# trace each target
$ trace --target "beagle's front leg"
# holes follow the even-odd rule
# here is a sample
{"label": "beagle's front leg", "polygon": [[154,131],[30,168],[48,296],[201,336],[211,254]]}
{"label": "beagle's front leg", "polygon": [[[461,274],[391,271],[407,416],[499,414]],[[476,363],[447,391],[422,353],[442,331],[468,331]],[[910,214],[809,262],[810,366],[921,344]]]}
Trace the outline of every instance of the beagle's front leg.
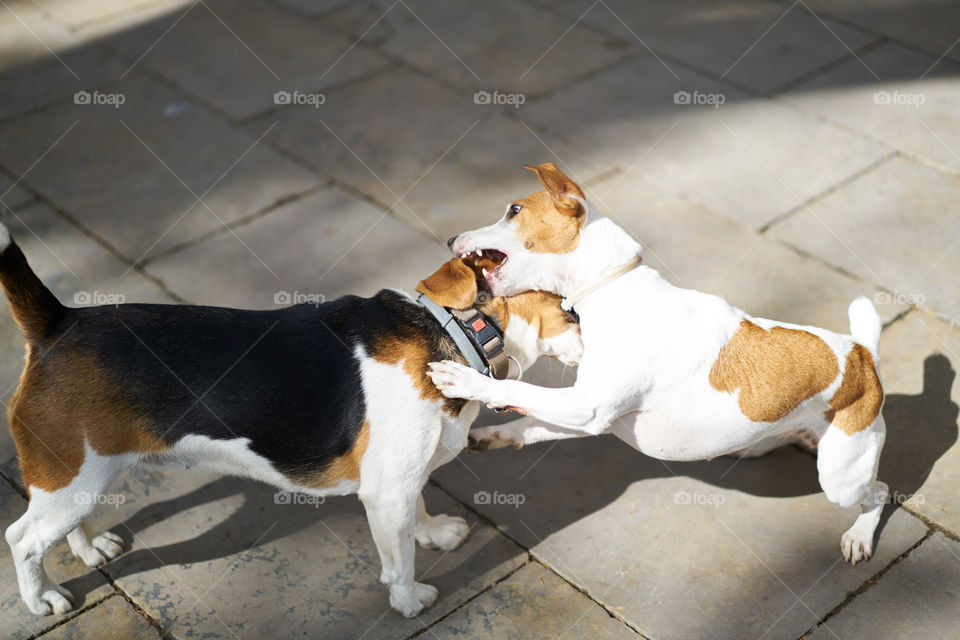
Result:
{"label": "beagle's front leg", "polygon": [[485,376],[473,369],[452,361],[430,362],[428,374],[441,393],[447,397],[480,401],[494,407],[504,407],[560,427],[590,435],[596,435],[605,431],[616,416],[614,412],[596,404],[575,386],[566,388],[548,388],[511,380],[497,380]]}
{"label": "beagle's front leg", "polygon": [[551,441],[583,437],[591,435],[582,431],[573,431],[543,422],[528,416],[507,423],[471,429],[469,433],[472,444],[472,449],[481,450],[494,449],[512,446],[519,449],[526,445],[547,441]]}

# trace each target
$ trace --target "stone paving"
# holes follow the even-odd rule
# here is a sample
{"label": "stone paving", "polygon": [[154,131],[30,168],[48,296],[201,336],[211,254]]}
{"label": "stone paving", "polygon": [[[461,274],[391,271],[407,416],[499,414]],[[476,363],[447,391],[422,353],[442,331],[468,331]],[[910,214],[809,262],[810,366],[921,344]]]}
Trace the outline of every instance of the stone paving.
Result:
{"label": "stone paving", "polygon": [[[957,443],[960,382],[960,10],[951,2],[872,0],[655,0],[199,0],[4,0],[0,12],[0,213],[44,281],[69,305],[126,300],[273,308],[297,295],[332,297],[413,285],[447,258],[446,236],[495,220],[507,200],[538,188],[522,164],[554,161],[580,182],[596,205],[644,242],[647,261],[674,283],[720,294],[753,314],[846,331],[846,305],[858,294],[873,298],[886,324],[880,347],[889,434],[879,473],[894,493],[872,561],[850,568],[841,562],[838,539],[855,514],[830,504],[819,490],[813,457],[788,447],[755,460],[668,464],[647,458],[608,436],[462,456],[435,474],[425,493],[429,510],[463,515],[473,527],[465,546],[448,553],[417,549],[417,575],[441,589],[439,602],[411,621],[388,610],[375,547],[356,497],[332,498],[319,505],[275,504],[272,488],[235,478],[143,468],[121,479],[92,524],[123,536],[131,550],[97,571],[88,569],[61,544],[47,556],[48,571],[76,595],[77,608],[64,616],[34,618],[20,601],[8,548],[0,544],[0,638],[476,638],[825,639],[960,638],[960,447]],[[0,431],[0,525],[15,520],[27,505],[10,434]],[[24,343],[4,304],[0,318],[0,397],[7,402],[19,376]],[[568,385],[575,373],[545,361],[529,375],[544,384]]]}

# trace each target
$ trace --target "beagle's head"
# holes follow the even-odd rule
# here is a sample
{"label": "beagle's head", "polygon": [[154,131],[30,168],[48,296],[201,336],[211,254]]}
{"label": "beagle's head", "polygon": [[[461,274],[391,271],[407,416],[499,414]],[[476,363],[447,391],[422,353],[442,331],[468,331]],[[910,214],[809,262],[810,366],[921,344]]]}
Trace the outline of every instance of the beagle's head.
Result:
{"label": "beagle's head", "polygon": [[540,355],[552,356],[569,365],[575,365],[580,361],[583,351],[579,325],[575,316],[560,307],[561,298],[553,293],[529,291],[510,297],[495,297],[480,289],[479,282],[484,272],[497,267],[493,258],[454,258],[446,263],[433,274],[418,284],[415,290],[426,295],[441,306],[462,310],[472,307],[491,318],[503,331],[505,352],[517,360],[524,369],[532,365]]}
{"label": "beagle's head", "polygon": [[551,276],[556,273],[563,259],[578,248],[587,212],[587,203],[583,192],[577,184],[550,162],[536,166],[526,165],[525,168],[536,173],[544,189],[509,203],[502,219],[492,225],[451,238],[448,245],[455,254],[463,258],[474,258],[490,262],[492,266],[481,271],[482,287],[497,295],[511,295],[527,289],[556,290]]}

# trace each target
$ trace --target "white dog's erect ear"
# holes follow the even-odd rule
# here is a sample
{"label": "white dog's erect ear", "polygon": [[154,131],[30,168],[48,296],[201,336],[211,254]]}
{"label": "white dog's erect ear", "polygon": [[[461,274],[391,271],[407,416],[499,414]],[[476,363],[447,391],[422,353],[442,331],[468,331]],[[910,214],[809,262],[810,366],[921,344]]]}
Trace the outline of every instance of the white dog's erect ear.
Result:
{"label": "white dog's erect ear", "polygon": [[[585,198],[584,194],[578,185],[555,166],[551,161],[540,165],[524,165],[524,168],[535,172],[543,185],[555,199],[568,202],[572,199],[580,206]],[[582,206],[576,207],[582,211]]]}
{"label": "white dog's erect ear", "polygon": [[478,286],[475,272],[459,258],[454,258],[446,263],[433,274],[419,283],[416,288],[417,291],[426,295],[438,305],[460,310],[470,308],[476,302],[478,294]]}

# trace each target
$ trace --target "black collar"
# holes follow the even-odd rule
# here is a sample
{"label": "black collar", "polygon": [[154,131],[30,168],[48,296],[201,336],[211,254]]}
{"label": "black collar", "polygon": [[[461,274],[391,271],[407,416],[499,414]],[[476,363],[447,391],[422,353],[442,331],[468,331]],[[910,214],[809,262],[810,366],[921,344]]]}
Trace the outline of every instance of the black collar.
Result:
{"label": "black collar", "polygon": [[510,357],[504,352],[504,339],[502,331],[485,315],[474,309],[461,311],[448,309],[437,304],[423,293],[417,299],[418,304],[426,308],[438,321],[453,341],[471,368],[497,379],[508,378]]}

